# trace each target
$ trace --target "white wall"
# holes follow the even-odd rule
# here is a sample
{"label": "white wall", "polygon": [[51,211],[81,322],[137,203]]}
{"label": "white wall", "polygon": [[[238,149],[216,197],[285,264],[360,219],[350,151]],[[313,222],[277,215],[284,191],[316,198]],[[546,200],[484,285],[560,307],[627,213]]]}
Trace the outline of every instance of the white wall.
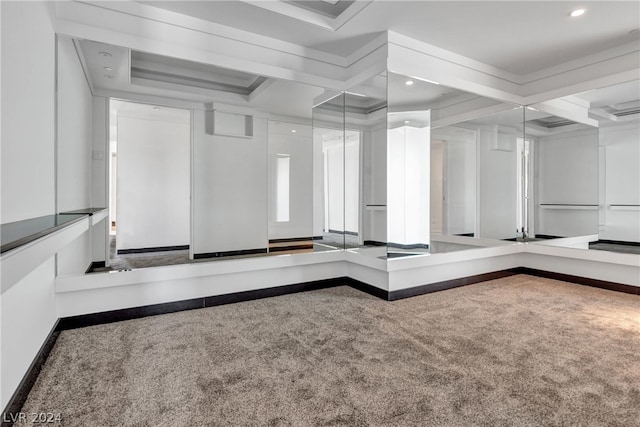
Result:
{"label": "white wall", "polygon": [[[55,84],[55,40],[52,22],[52,4],[39,2],[0,2],[1,30],[1,134],[1,222],[6,223],[55,213],[54,131]],[[1,372],[0,407],[5,407],[57,318],[54,291],[55,263],[52,257],[2,294],[0,345]]]}
{"label": "white wall", "polygon": [[118,111],[118,207],[118,216],[116,246],[118,250],[190,245],[190,114],[188,110],[162,108],[163,115],[156,117],[150,107],[144,106],[152,112],[140,112],[140,116]]}
{"label": "white wall", "polygon": [[57,64],[58,68],[57,81],[58,86],[57,103],[57,130],[58,134],[57,151],[57,191],[58,211],[62,212],[90,207],[91,194],[92,164],[92,95],[86,79],[72,40],[66,37],[58,37]]}
{"label": "white wall", "polygon": [[[64,37],[57,37],[57,86],[57,166],[57,211],[62,212],[91,207],[92,175],[92,116],[93,102],[92,95],[77,53],[71,39]],[[83,274],[92,262],[92,231],[89,230],[60,252],[57,257],[58,275]]]}
{"label": "white wall", "polygon": [[[640,204],[640,170],[638,166],[640,162],[640,122],[630,123],[599,128],[599,144],[605,148],[604,163],[600,165],[601,171],[604,175],[605,184],[604,205],[604,229],[600,229],[600,239],[636,242],[640,242],[640,208],[636,207]],[[610,207],[616,205],[636,205],[635,210],[632,208]]]}
{"label": "white wall", "polygon": [[205,111],[195,110],[193,121],[193,222],[193,250],[195,254],[267,248],[268,242],[267,173],[267,119],[254,117],[254,138],[238,138],[205,134]]}
{"label": "white wall", "polygon": [[546,204],[599,205],[598,187],[598,130],[594,128],[590,130],[583,130],[539,138],[534,144],[536,170],[536,197],[537,207],[535,213],[535,233],[540,234],[565,237],[583,235],[598,234],[598,209],[585,207],[539,206]]}
{"label": "white wall", "polygon": [[[478,159],[479,179],[478,185],[479,211],[479,229],[476,237],[498,239],[513,238],[516,234],[516,142],[517,134],[513,133],[502,133],[496,127],[479,129]],[[501,141],[497,142],[499,136]]]}
{"label": "white wall", "polygon": [[1,90],[2,94],[1,165],[2,188],[1,195],[1,222],[6,223],[55,213],[54,141],[54,112],[55,40],[52,22],[51,4],[39,2],[1,2],[2,12],[1,32],[2,75]]}
{"label": "white wall", "polygon": [[[269,202],[269,239],[278,239],[308,237],[313,237],[313,195],[311,189],[313,185],[313,153],[312,130],[311,126],[295,125],[287,126],[283,123],[275,124],[269,121],[268,148],[268,180]],[[288,155],[290,163],[289,176],[289,221],[279,223],[276,219],[276,213],[277,163],[278,155]],[[295,127],[296,133],[291,133],[291,127]]]}

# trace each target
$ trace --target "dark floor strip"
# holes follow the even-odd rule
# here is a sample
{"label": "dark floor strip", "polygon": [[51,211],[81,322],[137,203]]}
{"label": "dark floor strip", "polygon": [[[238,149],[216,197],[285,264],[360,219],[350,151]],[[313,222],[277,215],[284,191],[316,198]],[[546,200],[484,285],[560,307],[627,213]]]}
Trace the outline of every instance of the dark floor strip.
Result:
{"label": "dark floor strip", "polygon": [[388,300],[393,301],[430,293],[454,288],[473,284],[519,274],[519,273],[509,270],[503,270],[501,271],[493,272],[455,279],[404,289],[390,292],[389,295]]}
{"label": "dark floor strip", "polygon": [[171,246],[155,247],[141,248],[125,249],[121,249],[117,250],[117,254],[133,254],[153,252],[176,251],[185,250],[189,250],[189,245],[181,245],[177,246]]}
{"label": "dark floor strip", "polygon": [[568,282],[594,287],[620,292],[637,295],[640,295],[640,287],[624,284],[577,276],[540,270],[523,267],[519,267],[511,270],[518,274],[525,274]]}

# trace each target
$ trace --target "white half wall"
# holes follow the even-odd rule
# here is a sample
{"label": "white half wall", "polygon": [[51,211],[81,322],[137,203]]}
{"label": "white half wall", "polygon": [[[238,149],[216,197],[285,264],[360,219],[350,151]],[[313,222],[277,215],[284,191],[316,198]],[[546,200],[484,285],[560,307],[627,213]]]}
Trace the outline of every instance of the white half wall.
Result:
{"label": "white half wall", "polygon": [[17,283],[2,294],[1,327],[2,344],[1,349],[1,365],[2,377],[0,403],[1,407],[5,408],[39,350],[58,319],[55,290],[55,258],[51,257]]}

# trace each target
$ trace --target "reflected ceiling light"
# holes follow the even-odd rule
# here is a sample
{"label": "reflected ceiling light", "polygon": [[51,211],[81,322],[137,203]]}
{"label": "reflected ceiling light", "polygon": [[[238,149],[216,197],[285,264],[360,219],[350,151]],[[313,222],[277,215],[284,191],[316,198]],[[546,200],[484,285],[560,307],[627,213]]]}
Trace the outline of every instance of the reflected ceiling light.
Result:
{"label": "reflected ceiling light", "polygon": [[112,56],[109,52],[103,51],[99,52],[98,54],[104,57],[110,57]]}
{"label": "reflected ceiling light", "polygon": [[409,124],[410,123],[409,120],[405,120],[404,122],[405,124]]}
{"label": "reflected ceiling light", "polygon": [[294,133],[298,132],[294,129],[290,131],[293,133]]}
{"label": "reflected ceiling light", "polygon": [[414,84],[414,81],[412,80],[407,80],[405,83],[405,85],[410,86]]}
{"label": "reflected ceiling light", "polygon": [[582,16],[585,12],[587,10],[580,8],[582,9],[577,9],[571,12],[570,15],[572,17],[577,17]]}
{"label": "reflected ceiling light", "polygon": [[103,68],[105,69],[104,70],[108,71],[112,71],[112,68],[108,66],[107,66]]}
{"label": "reflected ceiling light", "polygon": [[539,111],[539,110],[533,107],[528,106],[526,107],[528,110],[535,111],[537,111],[535,112]]}
{"label": "reflected ceiling light", "polygon": [[153,110],[157,110],[155,111],[160,110],[160,107],[155,106],[154,108],[153,106]]}
{"label": "reflected ceiling light", "polygon": [[419,80],[425,82],[437,85],[440,85],[440,83],[436,81],[426,79],[419,77],[414,76],[410,76],[411,78],[415,80]]}

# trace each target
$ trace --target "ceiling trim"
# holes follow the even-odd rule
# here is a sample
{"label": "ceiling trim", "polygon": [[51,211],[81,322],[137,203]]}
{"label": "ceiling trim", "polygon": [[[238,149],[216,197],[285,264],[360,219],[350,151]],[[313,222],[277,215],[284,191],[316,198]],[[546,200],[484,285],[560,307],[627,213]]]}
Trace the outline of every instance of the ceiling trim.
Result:
{"label": "ceiling trim", "polygon": [[56,16],[61,19],[68,19],[72,21],[82,21],[90,15],[98,15],[95,22],[99,28],[111,21],[106,13],[111,12],[121,14],[120,25],[126,27],[123,15],[151,21],[226,39],[240,41],[247,44],[304,57],[309,59],[343,66],[347,66],[345,57],[311,48],[227,26],[148,5],[130,1],[80,1],[69,2],[56,2]]}
{"label": "ceiling trim", "polygon": [[335,18],[297,6],[286,1],[278,0],[271,1],[239,0],[249,4],[294,19],[308,23],[334,32],[338,30],[370,4],[374,0],[355,0],[351,5]]}
{"label": "ceiling trim", "polygon": [[389,68],[395,72],[439,82],[444,85],[507,102],[526,105],[636,79],[640,72],[640,50],[630,44],[607,50],[583,59],[566,63],[546,70],[550,75],[543,78],[545,70],[523,77],[393,32],[384,33],[348,57],[334,55],[150,6],[132,2],[56,2],[56,31],[61,34],[125,47],[140,51],[203,63],[278,79],[294,81],[339,90],[347,90],[368,78]]}

